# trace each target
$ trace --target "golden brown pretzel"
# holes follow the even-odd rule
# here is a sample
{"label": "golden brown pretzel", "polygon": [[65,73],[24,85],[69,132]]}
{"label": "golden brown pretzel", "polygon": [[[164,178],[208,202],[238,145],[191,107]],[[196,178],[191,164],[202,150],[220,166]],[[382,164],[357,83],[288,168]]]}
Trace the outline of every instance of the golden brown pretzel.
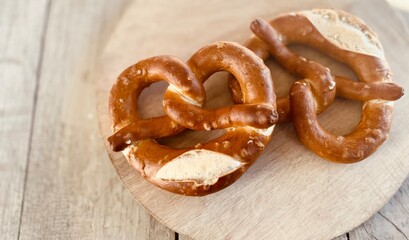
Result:
{"label": "golden brown pretzel", "polygon": [[[150,182],[166,190],[185,195],[205,195],[222,189],[228,186],[238,179],[251,165],[262,151],[269,140],[277,118],[275,98],[269,70],[257,56],[249,50],[235,43],[225,42],[218,42],[204,47],[192,56],[187,65],[172,57],[158,57],[142,61],[125,70],[118,78],[111,91],[110,102],[111,113],[115,133],[109,140],[113,147],[117,146],[116,150],[120,150],[130,144],[123,152],[131,165],[136,169]],[[205,124],[211,124],[210,128],[219,128],[228,127],[225,134],[210,142],[203,144],[199,144],[192,148],[174,149],[161,145],[149,137],[160,137],[173,134],[180,131],[181,127],[166,116],[154,120],[158,125],[147,127],[149,134],[144,134],[144,129],[139,129],[140,121],[136,106],[138,96],[142,89],[155,80],[167,80],[170,84],[165,94],[164,105],[166,112],[182,124],[188,127],[199,129],[208,129]],[[214,110],[228,119],[215,118],[200,108],[204,105],[205,95],[203,83],[213,72],[224,70],[234,73],[241,83],[243,90],[244,105],[224,108]],[[183,110],[196,110],[195,114],[202,114],[203,119],[190,124],[190,113]],[[165,130],[156,132],[160,127],[165,124]],[[263,121],[258,121],[257,116],[257,110]],[[238,114],[242,110],[246,111]]]}
{"label": "golden brown pretzel", "polygon": [[[329,70],[320,64],[302,57],[294,53],[285,46],[296,42],[297,43],[306,45],[321,51],[335,58],[338,58],[333,53],[328,52],[329,48],[326,44],[335,45],[319,33],[318,29],[308,20],[305,14],[313,14],[318,11],[305,11],[298,13],[284,14],[277,18],[270,21],[270,27],[259,20],[254,21],[251,28],[255,35],[245,45],[265,61],[271,54],[278,63],[291,73],[305,79],[310,84],[316,106],[316,112],[319,113],[326,109],[334,99],[335,93],[339,96],[353,99],[361,101],[365,101],[373,99],[395,100],[402,96],[402,88],[392,83],[366,83],[353,81],[344,77],[336,76],[331,76]],[[277,100],[277,107],[279,115],[279,123],[288,122],[291,118],[290,102],[288,97],[284,97]],[[229,76],[229,81],[230,89],[234,102],[238,103],[242,102],[241,92],[237,82],[233,76]],[[341,33],[334,33],[335,38],[342,38]],[[342,12],[344,18],[349,20],[348,14]],[[328,10],[328,18],[335,11]]]}
{"label": "golden brown pretzel", "polygon": [[[382,46],[374,33],[360,19],[341,11],[323,10],[305,11],[282,16],[273,21],[271,25],[260,20],[253,21],[252,28],[256,35],[269,45],[270,52],[274,46],[270,44],[276,37],[276,32],[273,28],[280,26],[288,31],[297,29],[285,28],[290,24],[308,29],[308,36],[296,41],[318,49],[349,66],[356,74],[361,83],[337,76],[337,91],[341,96],[355,100],[363,101],[361,120],[356,129],[351,133],[345,136],[336,136],[328,132],[320,126],[317,120],[314,98],[315,93],[312,83],[306,79],[297,82],[291,87],[290,96],[292,119],[298,136],[305,146],[320,156],[328,160],[341,163],[353,163],[364,159],[376,151],[387,138],[391,123],[392,104],[389,100],[397,100],[403,93],[403,89],[396,85],[391,83],[391,75],[389,67],[384,57]],[[296,40],[291,38],[286,41],[292,42]]]}

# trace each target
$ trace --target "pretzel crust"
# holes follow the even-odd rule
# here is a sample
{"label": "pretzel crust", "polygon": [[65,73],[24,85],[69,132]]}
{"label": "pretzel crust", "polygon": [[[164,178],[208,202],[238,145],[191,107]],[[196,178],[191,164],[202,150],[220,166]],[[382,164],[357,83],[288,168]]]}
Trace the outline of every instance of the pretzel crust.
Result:
{"label": "pretzel crust", "polygon": [[[361,45],[357,46],[351,43],[352,40],[358,40],[361,36],[357,32],[361,32],[365,39],[360,39],[368,46],[363,49],[370,49],[369,55],[384,59],[383,49],[375,34],[360,20],[346,12],[324,9],[305,11],[281,15],[269,22],[270,28],[260,20],[255,20],[250,27],[255,34],[244,45],[265,61],[271,55],[283,67],[291,73],[309,82],[313,93],[313,97],[316,107],[315,113],[321,113],[333,102],[335,95],[360,101],[365,101],[379,99],[391,101],[399,99],[403,94],[403,89],[392,82],[357,82],[341,76],[331,76],[329,70],[320,64],[302,57],[289,50],[286,46],[295,43],[305,45],[320,51],[339,61],[343,61],[336,50],[341,49],[352,54],[357,53],[340,47],[353,46],[362,52]],[[307,16],[324,21],[337,21],[353,26],[355,39],[342,42],[344,35],[337,33],[327,34],[327,39],[319,30],[323,28],[316,27]],[[278,123],[285,123],[292,119],[289,97],[277,98],[277,108],[279,115]],[[240,89],[234,76],[229,76],[229,84],[232,97],[235,103],[242,103],[242,97]],[[389,69],[375,69],[379,71],[384,71],[388,78],[392,77]],[[324,22],[321,24],[330,26],[330,30],[335,31],[332,23]],[[359,75],[361,69],[352,69]],[[357,78],[362,79],[363,75]]]}
{"label": "pretzel crust", "polygon": [[[289,102],[284,99],[278,99],[279,122],[285,122],[291,118],[297,134],[302,143],[313,152],[325,159],[340,163],[352,163],[363,160],[376,151],[387,138],[390,129],[393,105],[391,101],[400,98],[403,94],[403,89],[395,84],[391,83],[391,72],[385,59],[383,49],[376,35],[359,19],[345,12],[325,9],[320,9],[282,15],[272,21],[268,24],[261,20],[257,20],[252,23],[252,30],[259,38],[253,37],[247,45],[265,60],[271,53],[281,65],[288,69],[288,63],[280,57],[281,51],[285,51],[278,48],[281,41],[286,44],[293,43],[300,43],[319,50],[347,65],[355,72],[360,82],[356,82],[343,77],[333,77],[336,83],[333,88],[339,96],[363,102],[361,120],[353,132],[344,136],[337,136],[327,131],[318,124],[317,115],[320,111],[320,100],[317,90],[327,92],[325,88],[318,89],[308,77],[294,83],[290,90]],[[236,90],[231,90],[236,100],[240,100]],[[235,88],[233,80],[231,86]],[[326,81],[331,81],[328,77]]]}
{"label": "pretzel crust", "polygon": [[[196,52],[186,64],[176,58],[168,56],[156,57],[144,60],[126,69],[118,78],[111,91],[110,100],[110,105],[114,134],[108,139],[114,150],[123,152],[129,163],[145,177],[150,182],[168,191],[184,195],[197,196],[206,195],[221,190],[234,182],[249,168],[265,147],[270,139],[277,118],[275,98],[269,70],[257,56],[249,50],[235,43],[229,42],[218,42],[209,45]],[[235,74],[243,89],[244,104],[217,109],[212,111],[202,109],[206,98],[203,86],[204,81],[213,73],[221,70],[225,70]],[[141,120],[137,111],[137,98],[144,87],[157,80],[163,80],[168,81],[170,85],[166,91],[163,103],[165,112],[170,116]],[[185,129],[180,125],[195,129],[207,129],[226,128],[226,133],[218,138],[205,144],[198,144],[193,148],[175,149],[158,144],[153,138],[173,135]],[[214,166],[206,166],[215,170],[205,175],[210,179],[202,179],[201,172],[195,177],[195,167],[203,166],[203,159]],[[211,158],[218,158],[221,167],[217,167]],[[219,117],[214,118],[212,113],[220,113]],[[193,111],[193,118],[189,111]],[[178,169],[182,166],[186,169]]]}

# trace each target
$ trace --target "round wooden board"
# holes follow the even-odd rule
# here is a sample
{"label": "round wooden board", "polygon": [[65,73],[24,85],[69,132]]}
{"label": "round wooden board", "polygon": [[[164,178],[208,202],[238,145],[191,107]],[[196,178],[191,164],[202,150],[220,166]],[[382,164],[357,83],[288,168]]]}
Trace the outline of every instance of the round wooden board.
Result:
{"label": "round wooden board", "polygon": [[[363,162],[350,165],[335,164],[323,160],[310,152],[297,140],[291,124],[276,126],[272,140],[263,154],[242,178],[227,189],[205,197],[186,197],[166,192],[148,183],[129,165],[121,153],[113,153],[107,148],[114,167],[125,185],[139,203],[143,206],[157,219],[175,231],[199,239],[331,239],[355,227],[366,220],[386,203],[398,189],[409,172],[409,129],[406,125],[408,118],[408,98],[404,97],[395,104],[393,124],[389,139],[377,152]],[[185,60],[202,46],[220,39],[242,43],[250,36],[249,23],[257,16],[268,20],[281,13],[305,9],[326,7],[343,9],[360,17],[377,32],[382,42],[394,74],[394,80],[409,90],[407,68],[409,43],[406,29],[390,7],[382,0],[344,1],[274,1],[270,0],[252,1],[183,1],[164,1],[138,1],[128,7],[106,47],[99,61],[97,82],[98,88],[99,114],[103,139],[107,138],[111,133],[107,106],[109,90],[117,76],[124,68],[146,57],[169,54]],[[322,123],[332,131],[343,134],[353,129],[360,116],[360,103],[343,100],[338,100],[329,110],[320,116]],[[231,104],[225,79],[226,74],[215,74],[206,84],[208,108]],[[161,100],[166,84],[155,84],[143,93],[140,107],[144,117],[161,114]],[[164,140],[170,146],[191,146],[209,139],[220,133],[210,132],[187,132],[181,136]],[[354,77],[346,67],[314,51],[300,47],[293,48],[304,55],[322,62],[331,68],[333,73]],[[291,82],[287,73],[270,63],[276,85],[281,85],[281,92],[285,92]]]}

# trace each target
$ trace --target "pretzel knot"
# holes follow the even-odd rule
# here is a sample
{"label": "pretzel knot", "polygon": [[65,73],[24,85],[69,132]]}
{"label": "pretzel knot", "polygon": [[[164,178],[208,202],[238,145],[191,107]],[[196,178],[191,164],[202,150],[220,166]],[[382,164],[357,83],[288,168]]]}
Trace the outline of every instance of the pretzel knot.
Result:
{"label": "pretzel knot", "polygon": [[[386,139],[391,125],[392,105],[391,101],[399,99],[403,94],[403,89],[397,85],[391,82],[391,72],[385,59],[382,47],[375,34],[359,19],[342,11],[322,9],[282,15],[268,23],[259,19],[254,21],[250,27],[257,37],[252,37],[246,45],[265,61],[270,54],[286,69],[303,79],[292,84],[289,97],[278,99],[279,122],[285,122],[291,119],[299,138],[304,145],[319,156],[331,161],[343,163],[353,163],[364,159],[376,151]],[[360,122],[353,132],[344,136],[336,136],[322,128],[317,120],[317,113],[321,112],[333,101],[335,94],[342,97],[363,102]],[[340,76],[331,76],[329,70],[319,64],[301,57],[291,52],[286,46],[292,43],[303,44],[321,51],[349,66],[356,74],[360,83]],[[230,80],[230,87],[235,102],[241,102],[241,93],[233,76]]]}
{"label": "pretzel knot", "polygon": [[[168,191],[186,195],[205,195],[227,187],[239,178],[251,165],[262,151],[270,139],[273,128],[278,117],[270,72],[261,59],[249,50],[235,43],[227,42],[217,42],[201,49],[192,56],[186,64],[174,57],[164,56],[149,58],[141,61],[122,72],[111,90],[110,101],[110,112],[113,123],[114,134],[108,139],[114,151],[123,151],[130,164],[142,174],[150,182]],[[214,72],[225,70],[235,75],[240,84],[243,95],[243,104],[219,108],[212,110],[203,109],[206,97],[203,84]],[[160,80],[166,80],[169,84],[164,96],[163,104],[166,116],[147,119],[140,119],[137,109],[138,98],[141,91],[152,83]],[[178,134],[186,128],[199,130],[226,129],[226,133],[218,138],[205,144],[199,144],[192,148],[174,149],[159,144],[153,139]]]}

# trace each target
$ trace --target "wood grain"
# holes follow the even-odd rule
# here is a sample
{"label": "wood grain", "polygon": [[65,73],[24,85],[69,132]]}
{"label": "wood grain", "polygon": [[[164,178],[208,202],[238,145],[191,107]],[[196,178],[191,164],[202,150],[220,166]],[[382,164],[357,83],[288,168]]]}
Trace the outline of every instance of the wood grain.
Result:
{"label": "wood grain", "polygon": [[98,132],[96,118],[94,86],[89,76],[89,71],[95,59],[127,1],[72,0],[74,1],[51,1],[42,67],[39,74],[38,104],[35,110],[34,126],[26,186],[20,236],[21,239],[174,239],[174,232],[157,222],[143,209],[138,206],[120,184],[103,150]]}
{"label": "wood grain", "polygon": [[407,179],[400,189],[390,201],[378,212],[370,219],[349,233],[350,240],[373,239],[408,239],[409,235],[409,180]]}
{"label": "wood grain", "polygon": [[[241,180],[226,190],[204,198],[186,198],[170,194],[151,186],[129,167],[125,159],[119,154],[110,153],[114,166],[125,184],[137,200],[159,219],[180,232],[199,239],[212,238],[241,238],[245,236],[252,238],[274,237],[281,239],[295,239],[330,238],[341,234],[367,219],[381,207],[392,196],[407,175],[409,167],[405,160],[408,154],[405,127],[405,106],[408,100],[404,97],[396,106],[393,129],[389,140],[377,153],[364,162],[352,165],[338,165],[322,161],[306,151],[296,140],[290,125],[282,126],[275,130],[275,138],[280,139],[279,143],[273,140],[265,153]],[[222,2],[210,1],[204,6],[199,6],[194,3],[186,4],[179,1],[159,3],[166,11],[156,7],[159,2],[153,2],[142,7],[138,2],[131,6],[118,26],[112,39],[108,44],[99,69],[104,69],[99,80],[102,86],[100,100],[101,119],[104,138],[109,135],[109,123],[106,112],[107,92],[115,77],[123,68],[145,57],[160,54],[173,54],[185,59],[203,44],[218,40],[230,40],[243,42],[249,34],[246,27],[253,17],[258,16],[269,18],[284,11],[317,7],[334,7],[344,9],[363,18],[379,35],[387,51],[386,55],[395,73],[395,80],[407,88],[408,84],[404,80],[408,77],[403,64],[409,57],[405,50],[409,46],[402,23],[393,16],[392,10],[382,0],[375,3],[367,1],[351,1],[331,2],[319,1],[289,2],[276,1],[273,8],[268,8],[272,1],[259,1],[257,5],[242,1],[233,3],[228,1]],[[359,104],[353,104],[346,101],[339,101],[320,118],[333,131],[346,132],[352,128],[359,117]],[[345,67],[330,63],[333,72],[345,73]],[[211,30],[211,32],[198,38],[196,34]],[[311,57],[317,57],[324,61],[328,61],[312,52]],[[145,21],[145,25],[140,25],[139,17]],[[217,102],[218,96],[207,100]],[[379,15],[383,15],[382,21],[379,21]],[[224,9],[223,14],[216,9]],[[352,119],[352,124],[344,124]],[[261,188],[265,191],[253,191]],[[189,205],[189,212],[184,211]],[[156,93],[163,91],[157,88]]]}
{"label": "wood grain", "polygon": [[33,113],[36,99],[36,88],[38,80],[38,70],[41,61],[42,43],[42,36],[44,32],[44,21],[46,17],[46,9],[47,1],[43,0],[34,2],[19,1],[1,1],[0,15],[0,138],[0,235],[1,239],[17,239],[20,225],[21,207],[23,200],[25,173],[27,165],[27,158],[30,151],[29,147]]}
{"label": "wood grain", "polygon": [[347,234],[343,234],[343,235],[337,237],[332,240],[349,240],[349,239]]}

